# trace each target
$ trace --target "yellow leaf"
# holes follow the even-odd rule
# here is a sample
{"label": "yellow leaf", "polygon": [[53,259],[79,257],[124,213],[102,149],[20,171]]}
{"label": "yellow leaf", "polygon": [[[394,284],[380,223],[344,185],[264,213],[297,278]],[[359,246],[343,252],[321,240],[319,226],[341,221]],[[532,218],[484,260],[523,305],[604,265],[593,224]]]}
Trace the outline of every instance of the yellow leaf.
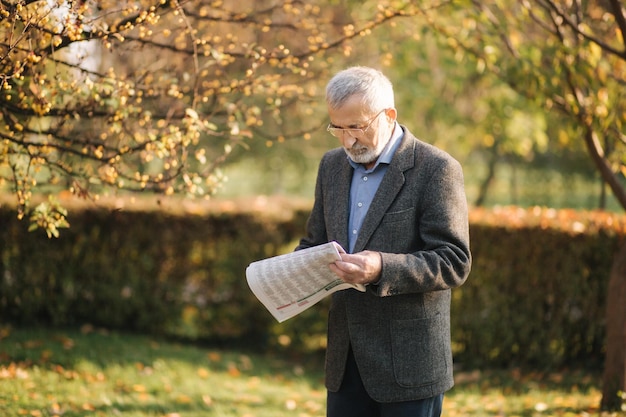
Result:
{"label": "yellow leaf", "polygon": [[207,369],[203,368],[199,368],[197,371],[198,376],[203,379],[205,379],[209,376],[209,372]]}
{"label": "yellow leaf", "polygon": [[239,369],[237,368],[235,364],[231,363],[230,363],[228,367],[228,374],[233,377],[237,377],[241,375],[241,373]]}
{"label": "yellow leaf", "polygon": [[192,398],[186,395],[182,394],[176,398],[176,402],[179,403],[184,404],[188,404],[192,402]]}
{"label": "yellow leaf", "polygon": [[199,118],[198,114],[194,109],[188,108],[185,110],[186,116],[187,116],[195,120],[198,120]]}
{"label": "yellow leaf", "polygon": [[296,409],[297,405],[297,403],[296,401],[292,399],[288,399],[285,403],[285,408],[292,411]]}

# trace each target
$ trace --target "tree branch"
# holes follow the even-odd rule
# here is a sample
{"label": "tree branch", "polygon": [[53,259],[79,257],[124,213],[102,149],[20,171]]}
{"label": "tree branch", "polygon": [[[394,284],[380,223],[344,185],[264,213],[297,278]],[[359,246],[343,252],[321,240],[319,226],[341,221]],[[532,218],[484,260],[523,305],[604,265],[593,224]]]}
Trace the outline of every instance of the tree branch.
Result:
{"label": "tree branch", "polygon": [[[608,0],[619,28],[622,36],[621,37],[623,41],[626,39],[626,19],[625,10],[623,4],[620,0]],[[626,54],[626,48],[624,52]]]}
{"label": "tree branch", "polygon": [[[569,27],[576,33],[589,41],[598,45],[605,51],[617,56],[622,59],[626,59],[626,49],[622,50],[618,50],[594,36],[585,32],[579,28],[579,25],[572,21],[569,16],[562,11],[552,0],[536,0],[539,5],[543,3],[561,18],[565,24]],[[626,22],[620,6],[614,12],[614,16],[619,25],[623,35],[626,28]]]}

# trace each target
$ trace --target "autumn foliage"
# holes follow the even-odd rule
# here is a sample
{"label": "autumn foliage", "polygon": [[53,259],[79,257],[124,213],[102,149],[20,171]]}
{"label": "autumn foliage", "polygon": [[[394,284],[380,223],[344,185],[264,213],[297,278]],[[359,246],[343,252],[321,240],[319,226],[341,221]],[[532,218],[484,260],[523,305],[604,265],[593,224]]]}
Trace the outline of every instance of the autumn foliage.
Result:
{"label": "autumn foliage", "polygon": [[[369,19],[357,25],[342,15],[342,6],[326,8],[300,1],[263,2],[253,1],[225,2],[208,0],[74,1],[17,0],[0,2],[0,185],[17,198],[19,217],[32,214],[30,203],[33,192],[54,195],[63,191],[91,200],[120,190],[207,197],[223,182],[220,167],[232,150],[254,139],[269,144],[293,138],[308,140],[312,130],[321,127],[321,120],[313,116],[322,102],[321,79],[332,66],[325,52],[342,48],[344,43],[402,14],[393,8],[372,10]],[[53,216],[40,216],[30,221],[57,237],[59,227],[68,227],[64,211],[52,200],[40,207],[40,213],[56,212]]]}

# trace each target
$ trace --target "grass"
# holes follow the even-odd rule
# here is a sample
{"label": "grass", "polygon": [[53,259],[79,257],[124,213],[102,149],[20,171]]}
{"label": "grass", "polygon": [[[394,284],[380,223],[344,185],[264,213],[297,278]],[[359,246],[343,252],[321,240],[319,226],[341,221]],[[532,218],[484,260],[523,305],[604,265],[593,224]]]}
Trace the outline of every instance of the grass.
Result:
{"label": "grass", "polygon": [[[0,415],[4,417],[21,416],[65,416],[184,417],[207,416],[240,417],[325,416],[325,395],[321,357],[297,360],[269,354],[265,355],[158,340],[150,337],[94,330],[87,327],[79,331],[43,330],[0,328]],[[600,374],[577,370],[551,374],[523,373],[518,370],[502,371],[475,371],[457,372],[457,386],[445,396],[444,416],[585,416],[598,415]]]}

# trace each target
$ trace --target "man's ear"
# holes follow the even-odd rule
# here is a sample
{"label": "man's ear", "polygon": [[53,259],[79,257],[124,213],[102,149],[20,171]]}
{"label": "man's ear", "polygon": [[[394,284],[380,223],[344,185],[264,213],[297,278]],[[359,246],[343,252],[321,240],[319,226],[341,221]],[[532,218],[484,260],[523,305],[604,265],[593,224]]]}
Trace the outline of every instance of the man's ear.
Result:
{"label": "man's ear", "polygon": [[393,122],[397,120],[397,110],[394,108],[389,108],[385,110],[385,114],[389,122]]}

